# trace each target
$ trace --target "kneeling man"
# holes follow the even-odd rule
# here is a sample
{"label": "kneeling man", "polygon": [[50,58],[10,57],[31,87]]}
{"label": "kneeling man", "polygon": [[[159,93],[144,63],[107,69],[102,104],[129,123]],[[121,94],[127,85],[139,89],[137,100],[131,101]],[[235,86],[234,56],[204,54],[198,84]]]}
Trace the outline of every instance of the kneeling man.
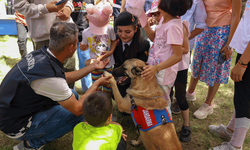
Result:
{"label": "kneeling man", "polygon": [[82,109],[83,101],[87,96],[96,91],[97,87],[101,85],[107,85],[109,77],[103,77],[96,81],[81,98],[82,99],[77,100],[78,95],[74,90],[69,88],[67,84],[77,81],[96,69],[103,69],[108,64],[109,60],[102,61],[97,59],[93,64],[79,70],[65,73],[63,66],[64,59],[71,58],[77,48],[78,38],[78,28],[74,23],[58,22],[53,25],[50,30],[50,41],[49,48],[44,47],[40,50],[34,51],[30,53],[15,65],[8,73],[5,77],[0,86],[0,130],[4,132],[10,138],[23,141],[12,148],[15,150],[26,149],[40,149],[48,142],[56,139],[73,130],[75,125],[84,120]]}

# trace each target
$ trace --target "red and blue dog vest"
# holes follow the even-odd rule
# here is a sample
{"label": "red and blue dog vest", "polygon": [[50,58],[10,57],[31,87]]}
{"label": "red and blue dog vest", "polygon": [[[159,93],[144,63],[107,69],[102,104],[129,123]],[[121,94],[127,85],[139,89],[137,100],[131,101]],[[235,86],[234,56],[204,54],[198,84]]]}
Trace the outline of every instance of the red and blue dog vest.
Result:
{"label": "red and blue dog vest", "polygon": [[131,97],[131,104],[132,102],[131,110],[131,114],[134,121],[136,125],[139,129],[143,131],[147,131],[159,125],[169,123],[171,122],[172,124],[172,121],[169,114],[167,109],[159,110],[148,110],[142,107],[135,105],[132,96]]}

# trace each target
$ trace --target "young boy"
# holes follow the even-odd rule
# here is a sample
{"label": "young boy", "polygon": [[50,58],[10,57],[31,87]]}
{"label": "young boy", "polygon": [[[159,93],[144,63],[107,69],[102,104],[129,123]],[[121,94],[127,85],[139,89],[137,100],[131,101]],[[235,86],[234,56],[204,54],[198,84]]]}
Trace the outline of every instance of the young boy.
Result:
{"label": "young boy", "polygon": [[83,104],[83,114],[87,122],[82,122],[75,126],[73,133],[73,149],[76,150],[126,150],[126,135],[122,133],[123,129],[119,123],[113,122],[111,121],[112,115],[112,108],[113,110],[112,101],[110,95],[106,93],[101,91],[97,91],[86,98]]}

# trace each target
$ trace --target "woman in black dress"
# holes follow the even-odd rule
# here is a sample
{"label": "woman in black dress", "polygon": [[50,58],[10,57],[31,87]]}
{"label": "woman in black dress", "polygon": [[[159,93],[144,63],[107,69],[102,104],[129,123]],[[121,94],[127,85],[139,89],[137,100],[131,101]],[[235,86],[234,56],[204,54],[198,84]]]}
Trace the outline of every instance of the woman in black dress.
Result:
{"label": "woman in black dress", "polygon": [[[114,67],[116,68],[122,65],[127,59],[136,58],[137,58],[143,61],[147,62],[150,45],[148,41],[143,38],[140,33],[140,28],[138,24],[138,18],[126,11],[121,12],[116,19],[114,24],[117,28],[117,46],[113,54],[115,61],[115,65]],[[126,94],[126,89],[130,86],[130,82],[129,84],[123,85],[118,84],[118,88],[123,98]]]}

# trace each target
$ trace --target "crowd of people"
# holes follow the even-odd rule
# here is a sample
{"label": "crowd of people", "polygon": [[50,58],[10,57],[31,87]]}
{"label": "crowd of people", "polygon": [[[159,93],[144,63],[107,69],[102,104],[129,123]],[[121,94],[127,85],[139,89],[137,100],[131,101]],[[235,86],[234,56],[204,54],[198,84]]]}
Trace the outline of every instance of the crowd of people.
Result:
{"label": "crowd of people", "polygon": [[[199,81],[206,83],[208,90],[206,98],[200,108],[194,112],[193,116],[198,119],[204,119],[214,111],[212,102],[221,84],[227,84],[230,76],[235,83],[234,90],[234,112],[228,125],[209,125],[208,131],[228,141],[211,149],[218,150],[237,150],[242,148],[250,123],[250,82],[248,65],[250,60],[250,32],[248,28],[250,21],[248,17],[250,5],[250,0],[246,1],[245,11],[242,7],[242,1],[236,0],[144,0],[140,1],[126,0],[116,0],[111,3],[105,0],[79,0],[67,1],[58,5],[56,1],[35,0],[31,2],[27,0],[14,0],[14,7],[16,11],[18,29],[20,33],[18,37],[19,50],[22,58],[9,72],[5,77],[0,86],[0,130],[10,138],[22,141],[18,145],[14,146],[13,150],[42,149],[45,144],[60,137],[73,130],[73,149],[103,149],[126,150],[126,137],[120,124],[112,120],[112,92],[109,82],[110,76],[103,77],[104,70],[111,73],[114,68],[120,67],[127,59],[136,58],[148,63],[141,75],[145,79],[150,80],[155,77],[164,94],[163,96],[168,103],[168,110],[171,115],[181,113],[183,121],[179,139],[183,143],[191,140],[192,127],[190,122],[188,101],[196,101],[196,96],[195,90]],[[26,49],[27,31],[34,44],[34,51],[28,54]],[[82,89],[85,93],[79,98],[78,94],[74,89],[74,84],[76,80],[81,80]],[[116,84],[123,98],[126,94],[126,90],[131,84]],[[236,65],[230,70],[233,50],[237,52]],[[75,70],[75,60],[74,56],[76,49],[79,62],[79,70]],[[110,17],[113,13],[114,20],[113,26],[110,25]],[[189,67],[191,72],[189,85],[187,84]]]}

